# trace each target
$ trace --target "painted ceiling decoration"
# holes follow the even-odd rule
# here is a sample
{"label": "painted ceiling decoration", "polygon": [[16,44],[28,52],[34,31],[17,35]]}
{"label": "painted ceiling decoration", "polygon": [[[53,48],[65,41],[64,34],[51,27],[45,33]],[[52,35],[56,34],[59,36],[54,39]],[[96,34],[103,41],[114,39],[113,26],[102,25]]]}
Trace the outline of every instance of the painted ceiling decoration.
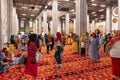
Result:
{"label": "painted ceiling decoration", "polygon": [[[26,19],[31,20],[29,19],[33,20],[40,14],[42,10],[47,9],[48,11],[48,20],[51,20],[52,18],[53,17],[49,14],[52,12],[49,13],[50,10],[52,10],[52,1],[54,0],[12,0],[14,1],[14,5],[16,8],[19,19]],[[117,6],[118,2],[118,0],[87,0],[88,7],[88,11],[90,22],[93,20],[100,21],[100,20],[102,21],[106,19],[106,7],[109,5],[113,7]],[[69,12],[70,14],[70,19],[72,20],[76,17],[75,14],[75,10],[76,12],[75,8],[76,0],[58,0],[58,10],[61,12],[64,12],[64,13],[61,13],[59,16],[61,20],[65,20],[65,11],[66,12]]]}

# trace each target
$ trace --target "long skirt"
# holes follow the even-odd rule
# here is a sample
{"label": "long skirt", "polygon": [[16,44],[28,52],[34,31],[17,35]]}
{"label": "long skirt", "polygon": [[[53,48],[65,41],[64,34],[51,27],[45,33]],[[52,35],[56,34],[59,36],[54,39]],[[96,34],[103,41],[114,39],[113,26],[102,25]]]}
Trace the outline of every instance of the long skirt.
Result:
{"label": "long skirt", "polygon": [[67,44],[70,45],[71,43],[71,38],[67,38]]}
{"label": "long skirt", "polygon": [[12,57],[12,55],[14,55],[15,48],[14,44],[11,44],[9,45],[8,56]]}
{"label": "long skirt", "polygon": [[81,55],[84,56],[86,52],[85,48],[81,48]]}
{"label": "long skirt", "polygon": [[73,51],[74,53],[78,53],[79,51],[79,44],[78,46],[79,43],[75,41],[72,42]]}
{"label": "long skirt", "polygon": [[33,59],[32,55],[31,57],[27,57],[27,63],[26,64],[25,73],[34,77],[37,77],[38,73],[38,64],[37,63],[33,64],[31,64],[31,60]]}
{"label": "long skirt", "polygon": [[120,77],[120,58],[113,58],[112,56],[112,74],[118,77]]}

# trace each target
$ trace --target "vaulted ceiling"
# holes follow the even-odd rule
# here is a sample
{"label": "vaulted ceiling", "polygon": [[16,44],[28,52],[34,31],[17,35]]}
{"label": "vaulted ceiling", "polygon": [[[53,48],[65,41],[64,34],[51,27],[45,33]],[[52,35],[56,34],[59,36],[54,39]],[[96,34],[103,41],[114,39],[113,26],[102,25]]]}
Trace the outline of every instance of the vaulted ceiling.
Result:
{"label": "vaulted ceiling", "polygon": [[[52,0],[13,0],[14,2],[14,6],[16,7],[18,16],[20,20],[21,19],[25,18],[28,19],[34,19],[39,15],[41,11],[45,9],[52,10]],[[118,2],[118,0],[87,0],[88,8],[88,12],[90,20],[90,22],[93,20],[99,21],[100,20],[105,20],[106,16],[106,6],[109,5],[113,6],[117,6]],[[69,12],[70,14],[70,19],[76,18],[75,17],[75,6],[76,0],[58,0],[58,10],[60,11]],[[64,20],[65,14],[61,14],[63,15],[60,15],[60,18]],[[51,19],[51,15],[49,15],[48,17],[49,21]]]}
{"label": "vaulted ceiling", "polygon": [[50,0],[13,0],[14,5],[16,8],[16,9],[19,19],[25,19],[23,18],[28,19],[35,19],[37,15],[38,16],[40,13],[44,8],[48,2]]}

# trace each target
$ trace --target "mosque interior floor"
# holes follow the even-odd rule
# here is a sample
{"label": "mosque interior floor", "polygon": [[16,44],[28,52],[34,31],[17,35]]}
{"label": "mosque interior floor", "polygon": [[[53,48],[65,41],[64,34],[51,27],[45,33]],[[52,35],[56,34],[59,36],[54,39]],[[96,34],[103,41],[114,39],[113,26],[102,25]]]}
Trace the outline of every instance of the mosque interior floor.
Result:
{"label": "mosque interior floor", "polygon": [[[62,63],[62,67],[57,69],[56,64],[54,57],[54,51],[51,51],[49,55],[47,54],[46,53],[45,47],[42,48],[42,51],[43,55],[42,60],[38,62],[39,66],[38,68],[39,72],[38,75],[37,80],[112,80],[111,62],[111,59],[109,55],[105,54],[105,53],[100,55],[100,61],[98,62],[94,62],[90,60],[89,56],[85,56],[81,57],[80,54],[73,54],[72,47],[73,46],[68,45],[64,47],[66,48],[65,49],[63,53]],[[25,66],[23,65],[14,65],[16,66],[11,66],[9,70],[6,72],[2,74],[0,74],[0,80],[22,80],[22,79],[24,76],[24,72]],[[25,77],[28,78],[25,80],[33,80],[33,77],[29,76]],[[25,53],[27,52],[22,52]]]}

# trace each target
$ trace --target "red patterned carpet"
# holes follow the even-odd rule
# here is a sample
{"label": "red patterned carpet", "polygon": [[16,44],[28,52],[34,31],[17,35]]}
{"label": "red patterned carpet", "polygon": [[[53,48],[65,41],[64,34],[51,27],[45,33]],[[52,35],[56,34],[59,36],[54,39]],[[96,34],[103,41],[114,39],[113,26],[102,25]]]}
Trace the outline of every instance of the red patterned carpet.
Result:
{"label": "red patterned carpet", "polygon": [[[73,54],[72,49],[72,47],[70,46],[66,46],[63,54],[64,55],[62,63],[62,68],[58,68],[57,69],[55,60],[53,56],[54,55],[54,51],[53,51],[49,54],[50,55],[46,54],[46,52],[45,48],[42,48],[43,56],[42,60],[39,63],[39,71],[38,75],[37,80],[112,80],[111,65],[111,60],[109,56],[110,55],[102,54],[101,53],[101,57],[100,62],[96,62],[96,63],[91,61],[89,57],[89,56],[82,57],[78,54]],[[21,80],[23,78],[24,72],[24,67],[26,66],[22,65],[18,65],[16,66],[11,66],[9,71],[5,72],[7,73],[0,74],[0,80]],[[30,76],[27,76],[27,79],[25,80],[32,80],[34,79]]]}

